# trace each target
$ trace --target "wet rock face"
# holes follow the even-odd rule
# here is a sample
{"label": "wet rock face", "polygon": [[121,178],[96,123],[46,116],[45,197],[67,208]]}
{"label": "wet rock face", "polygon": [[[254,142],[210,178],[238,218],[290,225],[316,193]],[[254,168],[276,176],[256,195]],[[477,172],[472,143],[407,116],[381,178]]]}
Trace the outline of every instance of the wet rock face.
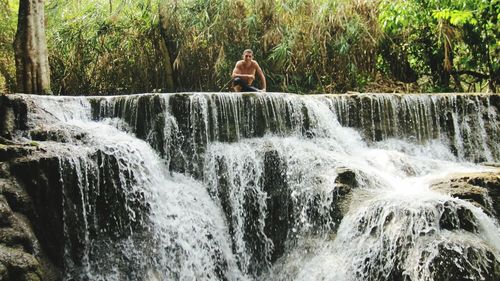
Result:
{"label": "wet rock face", "polygon": [[63,262],[64,241],[62,219],[62,187],[60,181],[59,167],[57,158],[43,158],[35,161],[29,161],[25,159],[19,159],[17,162],[13,163],[11,168],[15,176],[23,181],[27,193],[31,199],[33,209],[34,223],[33,227],[41,244],[44,245],[48,255],[58,267],[62,268]]}
{"label": "wet rock face", "polygon": [[358,186],[357,176],[355,172],[347,168],[341,167],[336,169],[338,174],[335,180],[335,183],[339,186],[346,187],[342,189],[341,193],[347,193],[350,189]]}
{"label": "wet rock face", "polygon": [[[289,228],[291,224],[289,207],[291,203],[290,195],[287,187],[284,170],[285,166],[277,151],[269,149],[265,154],[263,177],[259,180],[248,182],[243,190],[237,190],[240,183],[236,184],[229,168],[233,163],[229,162],[224,156],[216,156],[215,161],[215,171],[217,175],[217,195],[227,220],[233,247],[233,252],[246,252],[249,257],[248,264],[239,266],[251,274],[257,275],[268,266],[268,262],[273,261],[283,254]],[[238,232],[243,236],[244,246],[237,247],[241,241],[237,241]],[[260,189],[266,193],[265,201],[262,200],[262,194],[258,194]],[[241,193],[242,201],[235,200],[234,196]],[[269,239],[273,242],[274,248],[269,250]],[[245,163],[249,168],[251,163]],[[244,214],[242,218],[239,217],[242,212]],[[237,222],[240,218],[242,223]]]}
{"label": "wet rock face", "polygon": [[440,227],[443,229],[450,230],[450,231],[462,229],[469,232],[477,232],[477,225],[475,221],[475,218],[471,211],[463,206],[457,206],[453,203],[448,201],[444,203],[443,210],[439,222]]}
{"label": "wet rock face", "polygon": [[68,143],[74,141],[79,141],[83,140],[87,137],[85,133],[76,131],[75,132],[74,128],[69,127],[64,129],[50,130],[38,129],[30,130],[29,134],[32,141],[51,141],[64,143]]}
{"label": "wet rock face", "polygon": [[500,168],[492,172],[476,173],[460,174],[453,175],[439,182],[434,183],[431,188],[438,191],[449,194],[454,197],[469,201],[477,205],[485,210],[485,212],[491,215],[496,215],[497,219],[499,219],[500,213]]}
{"label": "wet rock face", "polygon": [[267,194],[266,207],[267,205],[268,212],[265,223],[265,233],[273,242],[274,247],[270,262],[276,261],[285,252],[285,243],[291,226],[292,216],[292,203],[291,193],[286,181],[286,165],[279,156],[278,151],[270,150],[265,153],[265,162],[264,183],[263,182],[264,190]]}
{"label": "wet rock face", "polygon": [[[54,263],[52,259],[46,255],[45,247],[40,247],[40,241],[31,222],[37,222],[36,217],[36,211],[34,208],[32,199],[24,189],[11,174],[10,162],[6,160],[0,163],[0,280],[10,281],[27,280],[61,280],[61,272]],[[33,153],[33,147],[13,146],[14,149],[10,151],[8,160],[12,160]],[[44,228],[44,232],[49,231]],[[5,146],[6,149],[11,146]]]}
{"label": "wet rock face", "polygon": [[[9,162],[9,166],[22,184],[23,193],[16,192],[17,188],[4,188],[0,197],[0,227],[6,227],[0,233],[0,238],[4,243],[31,255],[41,264],[44,260],[31,254],[37,246],[30,233],[20,231],[15,227],[10,213],[21,212],[29,217],[41,246],[60,271],[64,269],[65,261],[69,260],[77,267],[87,252],[106,257],[106,252],[119,251],[108,245],[115,240],[136,235],[145,240],[149,237],[140,237],[148,208],[141,193],[132,194],[133,201],[123,194],[131,191],[121,184],[135,182],[132,174],[120,179],[118,173],[120,160],[99,150],[89,156],[90,165],[86,168],[78,163],[53,155],[41,156],[37,149],[15,148],[4,149],[0,148],[0,160]],[[203,178],[204,157],[208,144],[213,141],[236,142],[242,138],[261,137],[267,134],[286,135],[298,132],[306,137],[315,137],[318,121],[299,98],[247,95],[240,96],[176,94],[167,99],[160,95],[147,95],[97,99],[91,100],[93,119],[98,120],[110,117],[121,118],[138,137],[150,143],[170,165],[170,170],[188,174],[198,179]],[[295,240],[294,233],[303,218],[310,227],[313,235],[336,230],[345,213],[342,206],[357,183],[355,170],[338,169],[334,185],[326,194],[318,192],[305,199],[294,197],[287,176],[287,164],[277,150],[264,151],[261,179],[248,185],[260,187],[245,189],[242,201],[235,205],[231,200],[230,179],[224,173],[226,163],[219,158],[219,198],[233,237],[237,227],[242,227],[246,250],[251,257],[249,272],[255,274],[286,253],[287,242]],[[474,137],[474,131],[466,131],[462,150],[455,136],[464,133],[455,126],[458,117],[478,113],[475,109],[489,106],[487,100],[449,97],[439,101],[400,97],[390,98],[361,95],[349,98],[349,112],[338,111],[343,123],[361,129],[367,138],[375,141],[391,137],[409,137],[421,142],[443,135],[451,139],[455,152],[473,150],[481,145]],[[500,214],[498,178],[469,177],[452,180],[434,186],[459,198],[470,200],[481,206],[490,213]],[[438,227],[451,231],[477,232],[477,226],[470,211],[445,202]],[[19,101],[7,101],[1,100],[5,122],[0,125],[0,136],[10,139],[16,130],[26,128],[25,104]],[[46,130],[42,127],[32,128],[24,134],[39,142],[52,141],[60,143],[86,142],[87,136],[70,128]],[[34,262],[21,267],[5,257],[5,264],[0,262],[0,277],[9,276],[22,267],[26,274],[44,276]],[[443,247],[431,271],[439,274],[441,261],[456,254]],[[238,226],[233,221],[235,208],[243,208],[244,224]],[[403,269],[396,267],[388,276],[388,280],[404,280]],[[90,250],[84,244],[85,238],[103,242]],[[494,135],[499,129],[487,122],[484,129],[487,134]],[[404,250],[409,247],[403,238],[394,245]],[[122,260],[119,267],[128,273],[129,262]],[[487,147],[495,147],[496,136],[487,141]],[[481,114],[484,120],[495,119],[498,115]],[[14,251],[7,256],[17,256],[21,260],[30,260]],[[225,265],[221,265],[217,273],[222,280]],[[137,211],[137,217],[131,218],[129,210]],[[387,225],[392,222],[395,215],[387,216]],[[386,259],[381,259],[373,271],[384,263]],[[374,227],[369,233],[377,234],[380,230]],[[483,160],[483,156],[472,157],[477,162]],[[441,107],[446,109],[442,116],[437,109]],[[498,151],[491,150],[493,158],[498,156]],[[79,173],[83,173],[90,178],[84,180]],[[337,97],[323,97],[328,102]],[[64,235],[64,219],[68,230]],[[99,178],[89,170],[98,171]],[[64,257],[66,246],[69,257]],[[87,222],[88,228],[82,229]]]}
{"label": "wet rock face", "polygon": [[493,281],[500,280],[500,263],[492,252],[481,247],[472,245],[468,246],[467,245],[450,242],[441,242],[437,247],[437,253],[434,257],[430,259],[428,267],[432,280],[466,281],[467,280],[473,281],[478,280]]}
{"label": "wet rock face", "polygon": [[[496,250],[494,246],[475,240],[480,230],[478,229],[479,221],[472,212],[461,201],[452,199],[443,202],[437,201],[423,209],[416,209],[410,204],[390,207],[390,211],[386,209],[388,202],[381,202],[369,207],[370,216],[362,216],[354,227],[359,233],[353,233],[348,237],[356,243],[359,236],[371,243],[366,245],[367,252],[363,259],[357,259],[355,268],[358,280],[390,280],[394,281],[409,280],[498,280],[500,262],[496,259],[494,254]],[[389,234],[393,229],[398,229],[397,233]],[[350,245],[350,240],[346,245]]]}
{"label": "wet rock face", "polygon": [[[79,165],[55,156],[38,158],[34,157],[22,158],[12,164],[12,171],[23,183],[32,201],[34,213],[33,225],[38,238],[52,261],[61,269],[69,270],[65,266],[79,266],[88,250],[88,239],[103,242],[108,241],[112,246],[112,241],[129,236],[136,232],[140,232],[147,222],[147,207],[144,202],[143,194],[138,193],[133,196],[125,195],[130,192],[125,190],[129,185],[122,186],[117,159],[110,155],[97,151],[89,157],[95,162],[89,163],[89,167],[94,173],[88,175],[84,165]],[[97,255],[106,246],[94,244],[95,248],[89,251]],[[134,182],[134,176],[130,175],[125,181],[130,183]],[[133,216],[129,215],[131,211],[136,212]],[[73,262],[68,264],[68,258]]]}
{"label": "wet rock face", "polygon": [[[218,189],[214,196],[218,197],[227,220],[230,234],[233,240],[233,247],[239,243],[235,238],[242,234],[245,246],[241,248],[233,248],[233,252],[245,251],[250,258],[248,268],[248,273],[258,276],[271,264],[275,263],[279,259],[297,242],[301,235],[322,235],[326,233],[333,233],[338,227],[346,211],[345,204],[349,201],[348,196],[352,189],[358,185],[356,172],[345,168],[339,169],[334,186],[325,186],[309,194],[299,194],[300,190],[295,191],[288,179],[289,168],[286,159],[280,152],[272,147],[265,147],[257,163],[253,162],[240,163],[245,160],[233,162],[225,155],[216,155],[214,159],[217,182],[214,186]],[[233,173],[241,169],[249,172],[252,176],[259,175],[251,180],[247,176],[239,177]],[[322,180],[317,178],[318,184],[330,185],[334,183],[328,182],[318,183]],[[239,189],[241,181],[245,181],[243,188]],[[239,196],[243,197],[241,202],[234,199]],[[243,223],[239,224],[237,219],[241,219]],[[234,166],[240,167],[233,170]]]}
{"label": "wet rock face", "polygon": [[295,97],[289,100],[280,97],[262,96],[246,93],[240,96],[223,94],[203,94],[184,93],[180,94],[160,95],[156,94],[127,97],[99,98],[90,98],[93,119],[98,120],[105,118],[115,117],[124,120],[136,136],[150,143],[170,165],[170,170],[182,173],[187,173],[199,179],[203,176],[203,154],[206,150],[209,142],[217,141],[224,142],[236,142],[244,138],[262,137],[266,134],[286,135],[292,133],[299,133],[305,135],[312,136],[308,110],[303,101]]}
{"label": "wet rock face", "polygon": [[12,159],[32,154],[35,149],[36,151],[36,147],[25,146],[19,145],[15,145],[3,144],[0,140],[0,161],[8,161]]}
{"label": "wet rock face", "polygon": [[[129,189],[134,185],[135,179],[132,173],[123,173],[118,166],[122,160],[111,154],[96,150],[87,158],[78,160],[61,156],[67,148],[57,145],[49,146],[42,140],[39,145],[1,145],[0,154],[2,160],[0,167],[0,242],[4,247],[0,248],[0,280],[60,280],[63,272],[80,265],[86,254],[103,255],[124,250],[114,248],[114,241],[127,238],[148,241],[152,240],[142,235],[148,222],[148,209],[143,193]],[[124,261],[123,267],[133,266],[129,262]],[[88,243],[87,239],[98,241],[98,243]],[[71,141],[81,141],[69,135]]]}
{"label": "wet rock face", "polygon": [[27,115],[28,109],[27,105],[23,100],[16,96],[10,96],[0,95],[0,137],[11,139],[15,131],[20,129],[22,130],[27,128]]}

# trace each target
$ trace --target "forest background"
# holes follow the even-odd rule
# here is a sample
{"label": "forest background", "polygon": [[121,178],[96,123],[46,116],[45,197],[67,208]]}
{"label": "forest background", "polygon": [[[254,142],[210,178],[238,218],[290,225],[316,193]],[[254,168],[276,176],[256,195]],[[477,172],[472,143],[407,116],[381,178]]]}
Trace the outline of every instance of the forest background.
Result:
{"label": "forest background", "polygon": [[[231,71],[244,49],[252,48],[268,79],[268,91],[304,93],[380,92],[498,92],[500,88],[500,0],[241,0],[45,0],[45,26],[50,67],[51,92],[60,95],[88,95],[154,92],[203,91],[228,91]],[[0,92],[11,93],[16,91],[16,67],[13,42],[16,34],[19,0],[0,0]]]}

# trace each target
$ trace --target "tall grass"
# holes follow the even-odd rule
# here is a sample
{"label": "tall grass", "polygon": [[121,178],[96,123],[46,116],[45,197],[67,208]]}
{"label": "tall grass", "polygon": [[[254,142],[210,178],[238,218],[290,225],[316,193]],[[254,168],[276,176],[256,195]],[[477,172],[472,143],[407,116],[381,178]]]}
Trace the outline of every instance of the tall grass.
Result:
{"label": "tall grass", "polygon": [[[232,68],[244,49],[252,48],[268,80],[268,91],[278,91],[304,93],[324,93],[381,89],[392,91],[401,85],[390,81],[401,81],[412,85],[413,90],[446,90],[446,75],[453,74],[457,90],[461,89],[460,85],[470,81],[469,89],[477,83],[483,83],[488,76],[492,83],[500,67],[495,55],[498,51],[498,31],[492,24],[499,10],[495,4],[479,0],[429,1],[430,6],[420,1],[357,0],[103,0],[46,0],[47,35],[49,47],[53,92],[60,94],[84,94],[131,93],[157,91],[228,91]],[[14,63],[11,43],[15,32],[16,0],[0,0],[0,91],[13,90]],[[454,8],[452,15],[474,15],[475,24],[471,21],[453,25],[445,12],[441,12],[440,25],[436,25],[436,11],[446,11]],[[474,9],[482,12],[476,15],[468,13]],[[456,10],[463,6],[465,11]]]}
{"label": "tall grass", "polygon": [[374,75],[378,32],[376,12],[376,3],[372,1],[320,0],[267,1],[263,0],[216,0],[212,1],[188,0],[171,3],[170,9],[162,9],[163,17],[176,21],[164,24],[167,38],[175,38],[176,66],[179,88],[193,90],[227,90],[226,86],[235,63],[240,58],[242,50],[249,48],[253,49],[269,80],[269,90],[300,92],[336,92],[361,88]]}
{"label": "tall grass", "polygon": [[47,30],[52,76],[53,91],[57,93],[74,95],[79,94],[98,94],[143,92],[166,87],[165,63],[160,45],[162,39],[158,26],[158,9],[156,1],[141,1],[135,0],[113,1],[92,0],[83,2],[75,0],[61,1],[51,1],[45,9],[49,20]]}

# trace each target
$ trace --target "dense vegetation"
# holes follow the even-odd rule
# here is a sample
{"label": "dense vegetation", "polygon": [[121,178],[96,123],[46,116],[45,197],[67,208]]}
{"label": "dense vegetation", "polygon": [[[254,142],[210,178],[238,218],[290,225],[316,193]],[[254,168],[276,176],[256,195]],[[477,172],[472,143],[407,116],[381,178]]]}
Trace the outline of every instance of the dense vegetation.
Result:
{"label": "dense vegetation", "polygon": [[[500,26],[500,0],[212,0],[86,0],[47,0],[45,9],[47,37],[51,70],[52,90],[55,94],[72,94],[130,93],[158,91],[227,91],[231,72],[243,49],[252,48],[268,79],[268,91],[300,92],[391,91],[498,91],[500,83]],[[12,92],[15,88],[15,67],[12,46],[17,20],[17,0],[0,0],[0,91]]]}
{"label": "dense vegetation", "polygon": [[15,90],[15,66],[13,45],[15,32],[16,32],[17,16],[16,12],[18,8],[17,4],[14,4],[14,1],[0,0],[0,92],[11,91]]}

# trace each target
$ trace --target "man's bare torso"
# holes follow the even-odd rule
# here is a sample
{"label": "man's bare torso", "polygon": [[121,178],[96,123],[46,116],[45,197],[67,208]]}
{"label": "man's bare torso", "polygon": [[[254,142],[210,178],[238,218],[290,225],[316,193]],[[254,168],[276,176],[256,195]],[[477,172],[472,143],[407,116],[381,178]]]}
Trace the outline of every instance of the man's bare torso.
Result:
{"label": "man's bare torso", "polygon": [[253,75],[253,78],[245,77],[241,77],[248,83],[246,84],[251,85],[255,78],[255,75],[257,67],[257,63],[253,60],[249,63],[248,63],[243,60],[239,60],[241,61],[238,61],[236,66],[238,69],[240,74],[244,74]]}

